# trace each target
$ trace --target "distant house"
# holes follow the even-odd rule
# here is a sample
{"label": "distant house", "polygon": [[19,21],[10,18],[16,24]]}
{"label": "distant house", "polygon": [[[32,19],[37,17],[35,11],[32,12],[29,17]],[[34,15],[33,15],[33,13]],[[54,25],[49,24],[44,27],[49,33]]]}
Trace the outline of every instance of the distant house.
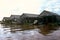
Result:
{"label": "distant house", "polygon": [[38,22],[39,24],[43,24],[52,23],[56,23],[59,19],[59,17],[58,19],[59,15],[55,13],[44,10],[38,17],[39,17]]}
{"label": "distant house", "polygon": [[23,13],[20,17],[21,20],[20,20],[22,24],[32,24],[34,21],[35,20],[37,19],[38,15],[35,14]]}
{"label": "distant house", "polygon": [[5,17],[2,19],[2,23],[9,23],[10,19],[10,17]]}
{"label": "distant house", "polygon": [[12,23],[20,23],[20,15],[11,15],[10,18],[12,21]]}

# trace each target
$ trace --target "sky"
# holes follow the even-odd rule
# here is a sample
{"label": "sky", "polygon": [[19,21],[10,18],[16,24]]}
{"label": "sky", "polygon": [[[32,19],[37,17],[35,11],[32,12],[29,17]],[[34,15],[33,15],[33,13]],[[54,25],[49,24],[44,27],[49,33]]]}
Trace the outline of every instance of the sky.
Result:
{"label": "sky", "polygon": [[54,12],[59,14],[60,10],[60,1],[58,0],[0,0],[0,20],[2,20],[4,16],[5,17],[9,17],[11,15],[21,15],[23,13],[28,13],[35,14],[39,14],[44,10],[46,10]]}
{"label": "sky", "polygon": [[46,4],[45,9],[46,10],[53,12],[54,12],[60,15],[60,0],[52,0],[50,1]]}

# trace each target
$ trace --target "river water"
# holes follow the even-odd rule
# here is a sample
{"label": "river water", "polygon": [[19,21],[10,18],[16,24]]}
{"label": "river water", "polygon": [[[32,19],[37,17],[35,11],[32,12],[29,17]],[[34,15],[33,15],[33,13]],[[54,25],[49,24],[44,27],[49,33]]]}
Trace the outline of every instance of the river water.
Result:
{"label": "river water", "polygon": [[58,28],[59,29],[54,29],[54,30],[47,28],[49,27],[45,27],[37,28],[36,26],[24,27],[26,26],[16,25],[10,25],[0,24],[0,40],[60,40],[60,29]]}

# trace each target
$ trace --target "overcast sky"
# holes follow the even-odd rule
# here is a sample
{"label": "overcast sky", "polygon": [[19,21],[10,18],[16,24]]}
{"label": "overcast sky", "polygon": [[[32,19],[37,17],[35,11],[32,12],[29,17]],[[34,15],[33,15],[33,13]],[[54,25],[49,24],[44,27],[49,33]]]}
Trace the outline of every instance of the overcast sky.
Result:
{"label": "overcast sky", "polygon": [[16,15],[21,15],[23,13],[28,13],[35,14],[39,14],[44,10],[46,10],[54,12],[59,14],[60,8],[60,1],[58,0],[0,0],[0,19],[1,21],[3,17],[9,17],[11,14]]}

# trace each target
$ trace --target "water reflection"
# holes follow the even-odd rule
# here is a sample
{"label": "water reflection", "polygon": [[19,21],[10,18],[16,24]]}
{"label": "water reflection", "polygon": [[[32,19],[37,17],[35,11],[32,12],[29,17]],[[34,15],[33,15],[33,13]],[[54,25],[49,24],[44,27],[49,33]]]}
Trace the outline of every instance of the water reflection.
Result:
{"label": "water reflection", "polygon": [[26,25],[12,25],[0,24],[4,27],[3,28],[8,30],[9,28],[10,32],[12,32],[21,31],[34,29],[36,28],[34,26]]}
{"label": "water reflection", "polygon": [[53,24],[53,26],[49,25],[37,25],[39,26],[35,25],[31,26],[33,25],[12,25],[0,24],[0,37],[1,39],[0,40],[59,40],[60,36],[60,30],[59,26],[55,26],[57,25],[54,26]]}
{"label": "water reflection", "polygon": [[6,32],[6,30],[10,30],[11,33],[15,33],[16,31],[20,31],[21,30],[21,26],[19,25],[10,25],[2,24],[2,25],[5,30]]}
{"label": "water reflection", "polygon": [[23,31],[27,30],[38,29],[39,31],[38,32],[44,35],[46,35],[55,31],[58,30],[59,26],[57,25],[49,25],[51,24],[45,25],[40,26],[42,25],[11,25],[1,24],[1,25],[4,29],[5,32],[6,30],[12,33],[14,33],[18,31]]}
{"label": "water reflection", "polygon": [[58,30],[60,26],[56,25],[52,25],[48,24],[48,25],[39,26],[38,29],[40,29],[40,33],[44,35],[46,35],[52,33],[57,30]]}

